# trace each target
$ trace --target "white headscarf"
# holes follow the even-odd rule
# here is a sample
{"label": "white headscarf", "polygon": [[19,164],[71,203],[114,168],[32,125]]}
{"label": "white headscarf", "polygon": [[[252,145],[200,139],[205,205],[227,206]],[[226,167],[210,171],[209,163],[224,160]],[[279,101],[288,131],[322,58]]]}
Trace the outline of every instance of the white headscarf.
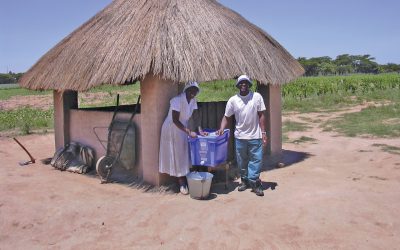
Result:
{"label": "white headscarf", "polygon": [[183,90],[183,92],[187,91],[185,90],[191,87],[196,87],[198,90],[198,94],[200,93],[200,89],[198,84],[197,82],[193,82],[189,81],[190,82],[187,82]]}

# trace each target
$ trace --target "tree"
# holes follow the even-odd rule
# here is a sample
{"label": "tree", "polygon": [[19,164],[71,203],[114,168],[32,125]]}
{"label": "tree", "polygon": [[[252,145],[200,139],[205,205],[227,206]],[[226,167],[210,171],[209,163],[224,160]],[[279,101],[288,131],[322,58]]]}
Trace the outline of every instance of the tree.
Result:
{"label": "tree", "polygon": [[303,57],[298,58],[299,63],[300,63],[305,70],[305,76],[316,76],[320,74],[322,74],[321,71],[321,64],[325,63],[326,64],[330,64],[332,60],[331,59],[330,57],[326,56],[322,57],[318,57],[307,59]]}
{"label": "tree", "polygon": [[382,73],[388,73],[395,72],[400,73],[400,64],[389,63],[385,65],[380,65],[379,68],[379,72]]}
{"label": "tree", "polygon": [[303,58],[298,58],[299,63],[301,64],[305,71],[304,75],[307,76],[312,76],[317,74],[318,70],[318,63],[309,59],[302,57]]}
{"label": "tree", "polygon": [[10,73],[0,74],[0,84],[4,84],[17,83],[22,75],[24,74],[22,73],[14,73],[10,71],[8,72]]}
{"label": "tree", "polygon": [[322,62],[319,66],[319,73],[323,75],[331,75],[335,74],[337,70],[337,66],[332,62]]}
{"label": "tree", "polygon": [[11,76],[13,75],[7,74],[0,74],[0,84],[3,84],[16,83],[16,81],[15,77]]}
{"label": "tree", "polygon": [[338,55],[334,61],[335,64],[337,68],[337,73],[342,75],[345,74],[349,74],[354,72],[353,59],[353,57],[348,54],[341,54],[343,55]]}
{"label": "tree", "polygon": [[353,58],[353,63],[355,70],[355,72],[360,73],[378,73],[378,65],[375,61],[374,63],[375,58],[370,56],[371,55],[365,54],[367,55],[360,55],[352,56]]}

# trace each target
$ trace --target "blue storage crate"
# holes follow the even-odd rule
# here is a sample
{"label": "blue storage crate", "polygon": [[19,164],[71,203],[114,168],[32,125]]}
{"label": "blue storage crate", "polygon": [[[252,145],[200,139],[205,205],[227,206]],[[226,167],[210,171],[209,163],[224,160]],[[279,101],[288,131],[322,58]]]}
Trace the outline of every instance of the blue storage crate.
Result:
{"label": "blue storage crate", "polygon": [[[203,166],[214,167],[227,161],[228,147],[229,129],[225,129],[223,134],[219,136],[199,136],[195,138],[188,137],[192,165],[198,165]],[[205,129],[204,131],[211,133],[215,132],[215,130],[209,130]]]}

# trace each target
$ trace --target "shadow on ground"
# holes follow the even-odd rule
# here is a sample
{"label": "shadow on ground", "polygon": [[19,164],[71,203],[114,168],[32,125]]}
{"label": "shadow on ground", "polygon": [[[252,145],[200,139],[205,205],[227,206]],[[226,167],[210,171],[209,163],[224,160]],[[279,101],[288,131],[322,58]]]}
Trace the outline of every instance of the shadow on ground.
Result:
{"label": "shadow on ground", "polygon": [[271,189],[272,191],[275,190],[278,185],[278,183],[274,182],[266,182],[262,181],[262,184],[263,190],[267,190]]}
{"label": "shadow on ground", "polygon": [[312,154],[305,152],[301,152],[289,150],[282,150],[282,157],[279,159],[272,160],[266,164],[263,169],[265,171],[274,170],[272,169],[288,167],[292,165],[303,161],[313,156]]}
{"label": "shadow on ground", "polygon": [[289,150],[283,150],[283,157],[282,162],[284,165],[284,167],[287,167],[292,165],[303,161],[313,156],[312,154],[305,152],[301,152]]}
{"label": "shadow on ground", "polygon": [[[121,168],[115,168],[110,179],[109,183],[116,183],[128,186],[132,188],[138,189],[144,192],[155,192],[167,194],[175,194],[179,193],[179,188],[177,184],[173,183],[157,187],[148,184],[144,182],[136,176],[132,175],[132,171]],[[234,180],[240,179],[240,172],[235,163],[230,161],[228,171],[224,168],[213,169],[214,178],[212,183],[209,197],[205,200],[211,200],[216,198],[220,195],[228,194],[234,191],[240,183]],[[271,164],[264,168],[263,171],[267,171],[279,168],[288,167],[292,165],[303,161],[312,156],[312,154],[289,150],[284,150],[280,161]],[[275,182],[262,182],[264,191],[269,189],[273,190],[279,185]],[[95,168],[93,169],[85,175],[91,178],[98,178]],[[99,181],[99,186],[100,185],[100,178]]]}

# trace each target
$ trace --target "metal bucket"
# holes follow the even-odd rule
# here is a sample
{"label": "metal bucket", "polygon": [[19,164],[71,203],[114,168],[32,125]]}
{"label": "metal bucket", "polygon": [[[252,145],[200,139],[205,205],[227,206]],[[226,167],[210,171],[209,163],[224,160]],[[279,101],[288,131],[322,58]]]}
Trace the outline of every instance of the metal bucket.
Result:
{"label": "metal bucket", "polygon": [[205,199],[209,196],[210,192],[211,182],[212,182],[213,174],[206,172],[191,172],[186,176],[188,181],[189,191],[190,197],[194,199]]}

